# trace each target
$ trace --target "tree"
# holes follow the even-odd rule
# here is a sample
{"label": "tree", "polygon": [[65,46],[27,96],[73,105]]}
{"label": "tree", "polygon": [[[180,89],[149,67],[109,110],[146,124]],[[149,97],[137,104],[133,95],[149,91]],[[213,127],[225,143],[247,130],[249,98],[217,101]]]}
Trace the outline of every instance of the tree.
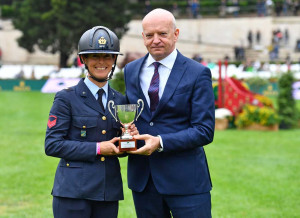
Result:
{"label": "tree", "polygon": [[115,32],[120,39],[127,30],[127,24],[130,20],[131,17],[130,12],[127,7],[127,0],[111,0],[108,2],[104,1],[84,0],[17,0],[14,2],[15,14],[13,20],[14,27],[18,29],[24,34],[18,39],[18,44],[30,52],[34,52],[36,48],[38,48],[43,51],[53,53],[59,52],[60,56],[60,60],[59,63],[60,67],[66,67],[68,58],[73,52],[77,50],[78,41],[83,33],[94,26],[106,26]]}
{"label": "tree", "polygon": [[123,94],[125,94],[125,87],[124,76],[124,72],[122,71],[119,72],[114,74],[114,76],[112,80],[110,80],[110,86],[114,89],[122,93]]}

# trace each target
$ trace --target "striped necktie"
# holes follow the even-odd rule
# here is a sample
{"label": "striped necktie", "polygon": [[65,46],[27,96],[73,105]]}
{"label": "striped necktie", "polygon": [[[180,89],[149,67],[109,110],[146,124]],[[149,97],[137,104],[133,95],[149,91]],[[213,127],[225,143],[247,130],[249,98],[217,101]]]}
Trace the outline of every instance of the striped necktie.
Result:
{"label": "striped necktie", "polygon": [[160,63],[158,62],[154,62],[153,64],[155,68],[153,77],[152,78],[148,92],[148,93],[150,100],[150,111],[153,112],[155,111],[157,106],[159,102],[159,94],[158,96],[159,90],[159,74],[158,69],[160,65]]}

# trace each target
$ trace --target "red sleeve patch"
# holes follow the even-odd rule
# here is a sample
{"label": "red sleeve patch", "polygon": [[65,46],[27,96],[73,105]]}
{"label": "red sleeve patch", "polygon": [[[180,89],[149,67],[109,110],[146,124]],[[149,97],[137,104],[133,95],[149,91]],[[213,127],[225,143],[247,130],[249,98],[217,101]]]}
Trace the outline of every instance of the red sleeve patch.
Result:
{"label": "red sleeve patch", "polygon": [[48,121],[47,125],[50,129],[51,128],[56,125],[57,117],[53,115],[50,115]]}

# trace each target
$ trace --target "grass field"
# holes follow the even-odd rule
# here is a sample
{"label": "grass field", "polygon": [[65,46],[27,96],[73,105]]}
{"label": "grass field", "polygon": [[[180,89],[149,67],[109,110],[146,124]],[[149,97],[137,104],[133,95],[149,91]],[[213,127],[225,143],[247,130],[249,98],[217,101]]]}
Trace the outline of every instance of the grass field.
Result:
{"label": "grass field", "polygon": [[[300,191],[299,187],[300,169],[300,130],[293,130],[273,132],[227,130],[215,132],[215,141],[206,147],[206,151],[213,183],[212,200],[212,209],[213,217],[263,217],[300,217]],[[49,157],[44,154],[44,139],[48,114],[53,101],[54,94],[42,94],[38,92],[0,92],[0,185],[0,217],[14,217],[43,218],[52,217],[52,198],[50,194],[58,159]],[[119,218],[134,218],[135,214],[131,194],[127,187],[126,172],[126,157],[121,160],[124,183],[125,200],[120,202]]]}

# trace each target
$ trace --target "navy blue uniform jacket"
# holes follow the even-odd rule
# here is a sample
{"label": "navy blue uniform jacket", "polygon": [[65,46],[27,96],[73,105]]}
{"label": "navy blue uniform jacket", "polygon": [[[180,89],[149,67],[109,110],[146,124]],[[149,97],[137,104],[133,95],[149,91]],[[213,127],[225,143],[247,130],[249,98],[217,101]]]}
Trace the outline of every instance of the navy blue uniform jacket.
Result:
{"label": "navy blue uniform jacket", "polygon": [[[45,151],[47,155],[60,158],[56,172],[52,195],[55,196],[84,199],[103,201],[115,201],[123,199],[123,192],[119,161],[117,156],[96,156],[96,142],[106,141],[121,135],[120,124],[115,121],[110,114],[107,107],[105,113],[101,108],[99,104],[82,79],[76,86],[61,91],[56,94],[50,113],[45,141]],[[108,101],[112,100],[117,104],[125,104],[125,97],[109,87],[108,92]]]}
{"label": "navy blue uniform jacket", "polygon": [[[207,192],[211,190],[211,182],[205,153],[203,147],[213,141],[215,120],[214,117],[215,112],[214,107],[214,97],[210,70],[199,63],[185,57],[178,52],[176,60],[172,69],[163,94],[155,112],[152,116],[141,87],[139,77],[142,66],[147,57],[147,55],[126,65],[125,70],[126,95],[130,103],[136,103],[138,99],[143,99],[145,103],[145,108],[136,124],[140,134],[150,134],[154,136],[160,135],[163,142],[163,152],[154,152],[151,156],[134,155],[130,155],[128,159],[128,182],[129,188],[140,193],[145,188],[150,174],[159,193],[170,195],[186,195]],[[139,147],[145,143],[141,140],[138,145]]]}

